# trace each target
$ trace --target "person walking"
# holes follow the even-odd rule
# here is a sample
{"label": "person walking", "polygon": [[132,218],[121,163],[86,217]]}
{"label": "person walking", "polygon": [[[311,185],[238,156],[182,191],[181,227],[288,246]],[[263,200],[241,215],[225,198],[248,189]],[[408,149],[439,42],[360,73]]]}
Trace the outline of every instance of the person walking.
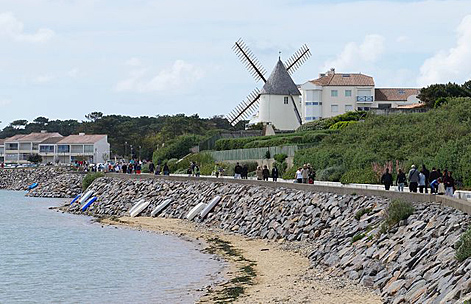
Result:
{"label": "person walking", "polygon": [[309,168],[308,169],[307,164],[304,164],[301,172],[302,174],[302,183],[306,183],[308,182],[308,178],[310,173]]}
{"label": "person walking", "polygon": [[274,182],[276,182],[279,174],[278,169],[276,166],[276,164],[272,169],[272,178]]}
{"label": "person walking", "polygon": [[430,183],[439,178],[440,177],[440,173],[437,171],[435,167],[432,167],[432,170],[429,175],[429,181]]}
{"label": "person walking", "polygon": [[149,171],[151,174],[154,173],[155,169],[155,166],[153,162],[151,161],[149,164]]}
{"label": "person walking", "polygon": [[454,192],[455,182],[452,176],[452,172],[450,171],[448,171],[447,174],[448,174],[447,178],[445,182],[445,195],[452,197],[453,197]]}
{"label": "person walking", "polygon": [[268,169],[267,165],[264,165],[262,172],[263,179],[264,181],[268,181],[270,173],[269,169]]}
{"label": "person walking", "polygon": [[243,179],[248,179],[248,168],[247,164],[244,164],[242,168],[242,172],[241,177]]}
{"label": "person walking", "polygon": [[164,175],[169,176],[170,173],[169,168],[167,163],[165,163],[163,169],[163,171]]}
{"label": "person walking", "polygon": [[200,177],[200,170],[199,166],[195,163],[194,169],[194,173],[195,177]]}
{"label": "person walking", "polygon": [[296,182],[298,183],[302,183],[302,167],[299,167],[295,174]]}
{"label": "person walking", "polygon": [[398,187],[398,191],[404,192],[404,187],[406,183],[406,176],[402,169],[399,169],[398,172],[396,183],[396,184]]}
{"label": "person walking", "polygon": [[409,177],[408,175],[409,181],[409,191],[412,192],[417,192],[417,189],[419,181],[419,171],[417,170],[415,165],[413,165],[412,164],[411,169],[409,172]]}
{"label": "person walking", "polygon": [[419,182],[418,184],[419,188],[419,192],[422,193],[423,193],[426,186],[426,179],[425,175],[421,170],[419,173]]}
{"label": "person walking", "polygon": [[161,167],[160,163],[158,163],[155,170],[155,175],[160,175],[161,169]]}
{"label": "person walking", "polygon": [[256,170],[256,174],[257,180],[263,180],[263,171],[261,166],[258,166]]}
{"label": "person walking", "polygon": [[240,162],[237,162],[235,167],[234,168],[234,178],[237,179],[241,179],[242,169],[242,168],[239,163]]}
{"label": "person walking", "polygon": [[389,170],[387,167],[386,170],[384,174],[382,175],[381,179],[381,183],[384,184],[385,188],[385,190],[389,190],[391,185],[393,184],[393,180],[392,176],[389,172]]}
{"label": "person walking", "polygon": [[431,180],[430,179],[430,172],[426,167],[424,163],[422,166],[421,172],[425,177],[425,185],[424,190],[425,188],[425,193],[428,193],[428,187]]}

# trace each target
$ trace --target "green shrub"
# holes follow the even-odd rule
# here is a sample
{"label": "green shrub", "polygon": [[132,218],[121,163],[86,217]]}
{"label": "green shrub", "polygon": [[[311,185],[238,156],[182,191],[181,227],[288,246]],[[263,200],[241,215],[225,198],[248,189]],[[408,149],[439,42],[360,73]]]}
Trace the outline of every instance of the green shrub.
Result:
{"label": "green shrub", "polygon": [[168,167],[169,167],[170,172],[175,172],[177,169],[177,165],[178,159],[174,158],[173,158],[171,159],[170,159],[166,162]]}
{"label": "green shrub", "polygon": [[400,221],[405,220],[411,215],[412,215],[415,209],[411,203],[407,202],[397,199],[398,200],[393,200],[387,208],[384,221],[381,227],[381,232],[383,233],[389,231],[393,226],[397,225]]}
{"label": "green shrub", "polygon": [[141,170],[142,173],[150,173],[149,166],[149,164],[147,163],[145,164],[143,164]]}
{"label": "green shrub", "polygon": [[280,154],[276,154],[272,157],[279,163],[283,163],[286,160],[287,156],[287,155],[282,153]]}
{"label": "green shrub", "polygon": [[[206,152],[199,152],[201,153],[197,153],[191,154],[179,161],[177,165],[178,170],[183,169],[186,171],[191,164],[192,162],[196,162],[197,164],[201,166],[206,165],[211,165],[213,170],[214,168],[215,162],[211,155],[212,154],[210,154]],[[201,174],[205,174],[202,171]]]}
{"label": "green shrub", "polygon": [[95,179],[102,177],[103,177],[106,175],[102,172],[95,172],[93,173],[88,173],[84,178],[82,181],[82,188],[84,192],[91,184],[92,184]]}
{"label": "green shrub", "polygon": [[295,175],[298,168],[299,167],[294,166],[289,169],[284,171],[283,175],[282,173],[282,178],[286,180],[295,179]]}
{"label": "green shrub", "polygon": [[340,180],[342,184],[356,183],[367,184],[373,184],[378,182],[377,176],[375,172],[369,167],[367,168],[363,169],[354,169],[347,172],[343,174]]}
{"label": "green shrub", "polygon": [[178,159],[188,154],[190,149],[195,146],[201,141],[202,137],[195,135],[181,135],[170,141],[164,147],[154,151],[153,156],[153,161],[156,165],[160,161],[167,159],[177,158]]}
{"label": "green shrub", "polygon": [[316,175],[316,179],[321,180],[338,182],[344,173],[344,171],[343,167],[339,166],[333,166],[317,171]]}
{"label": "green shrub", "polygon": [[372,210],[372,208],[361,208],[360,210],[355,213],[355,218],[358,222],[364,214],[367,214],[371,212]]}
{"label": "green shrub", "polygon": [[455,255],[457,260],[461,262],[465,260],[470,257],[471,257],[471,228],[467,228],[469,229],[461,235],[459,240],[456,243],[454,247],[455,247],[456,251]]}
{"label": "green shrub", "polygon": [[365,234],[363,233],[359,233],[355,235],[352,238],[352,239],[351,243],[355,243],[355,242],[364,238],[365,236]]}
{"label": "green shrub", "polygon": [[343,129],[349,126],[350,125],[355,124],[358,122],[356,121],[339,121],[329,127],[329,129],[336,130]]}
{"label": "green shrub", "polygon": [[365,118],[368,112],[362,111],[353,111],[333,117],[318,120],[304,124],[297,129],[296,132],[301,132],[317,130],[321,130],[330,129],[332,125],[336,124],[338,122],[357,121],[361,120]]}

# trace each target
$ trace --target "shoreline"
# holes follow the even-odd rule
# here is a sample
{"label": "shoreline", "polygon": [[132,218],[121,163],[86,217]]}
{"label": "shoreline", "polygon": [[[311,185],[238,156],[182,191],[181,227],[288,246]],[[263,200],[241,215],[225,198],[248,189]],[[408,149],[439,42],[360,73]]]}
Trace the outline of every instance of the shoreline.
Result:
{"label": "shoreline", "polygon": [[225,282],[217,283],[201,297],[199,303],[212,303],[220,301],[233,301],[237,303],[359,303],[365,304],[374,303],[382,303],[380,296],[366,288],[350,282],[329,277],[326,271],[311,267],[308,259],[297,250],[282,248],[281,244],[259,239],[253,239],[225,232],[219,229],[209,228],[187,221],[176,219],[140,217],[136,218],[122,217],[120,218],[107,218],[99,219],[100,223],[175,235],[181,238],[189,238],[199,242],[204,241],[202,251],[216,254],[225,260],[228,264],[224,273]]}

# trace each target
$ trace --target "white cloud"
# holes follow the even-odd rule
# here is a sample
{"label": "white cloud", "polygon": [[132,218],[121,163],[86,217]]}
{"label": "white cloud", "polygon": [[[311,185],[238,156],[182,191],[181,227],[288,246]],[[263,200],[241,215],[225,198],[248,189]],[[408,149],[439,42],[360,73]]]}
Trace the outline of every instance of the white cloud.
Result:
{"label": "white cloud", "polygon": [[384,52],[385,48],[384,46],[385,42],[385,38],[380,35],[366,35],[362,43],[358,44],[355,42],[351,42],[346,45],[341,53],[333,60],[325,62],[323,67],[323,71],[333,68],[344,71],[355,71],[364,68],[364,65],[376,62]]}
{"label": "white cloud", "polygon": [[0,106],[5,106],[11,103],[11,100],[7,99],[0,99]]}
{"label": "white cloud", "polygon": [[74,68],[72,69],[67,72],[67,76],[71,77],[72,78],[77,78],[80,74],[80,70],[78,68]]}
{"label": "white cloud", "polygon": [[460,83],[470,79],[471,77],[471,15],[467,15],[462,20],[457,29],[457,37],[456,46],[453,47],[447,50],[442,50],[432,57],[427,59],[420,68],[420,75],[417,80],[419,85],[427,85],[435,83],[442,83],[452,81]]}
{"label": "white cloud", "polygon": [[51,39],[55,34],[51,29],[45,28],[41,28],[37,30],[35,34],[28,34],[24,32],[24,24],[20,21],[10,12],[0,13],[0,35],[6,36],[11,38],[17,41],[25,42],[38,43],[44,42]]}
{"label": "white cloud", "polygon": [[158,91],[163,92],[161,91],[181,90],[193,84],[199,80],[204,76],[204,71],[200,68],[181,60],[176,60],[171,68],[161,70],[156,76],[148,76],[149,69],[143,68],[136,69],[131,71],[128,79],[119,82],[115,87],[115,91],[133,91],[141,93],[147,92]]}
{"label": "white cloud", "polygon": [[52,82],[56,77],[54,75],[48,74],[43,74],[45,75],[40,75],[36,77],[35,76],[34,82],[37,83],[43,84]]}
{"label": "white cloud", "polygon": [[140,64],[142,64],[140,59],[135,57],[133,57],[131,58],[124,63],[128,66],[137,67],[142,65]]}

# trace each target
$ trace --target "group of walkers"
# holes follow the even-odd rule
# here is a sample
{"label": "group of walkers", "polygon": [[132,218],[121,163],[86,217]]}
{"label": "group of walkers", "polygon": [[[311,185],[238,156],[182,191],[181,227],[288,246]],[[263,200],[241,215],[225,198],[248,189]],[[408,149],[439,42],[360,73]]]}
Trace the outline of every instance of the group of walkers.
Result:
{"label": "group of walkers", "polygon": [[200,177],[200,170],[199,166],[196,162],[192,161],[190,165],[188,169],[187,168],[187,173],[189,177],[192,176],[196,177]]}
{"label": "group of walkers", "polygon": [[[455,189],[455,182],[451,172],[447,168],[442,172],[434,167],[429,171],[424,164],[421,169],[417,169],[415,165],[412,165],[410,170],[407,175],[399,168],[396,181],[396,186],[398,187],[398,191],[404,191],[404,187],[408,186],[410,192],[428,193],[428,188],[430,188],[430,193],[435,194],[444,194],[449,196],[453,196]],[[393,183],[393,177],[387,168],[381,179],[381,183],[385,185],[385,190],[389,190]]]}
{"label": "group of walkers", "polygon": [[[276,165],[272,168],[271,173],[267,165],[262,166],[257,166],[255,173],[257,180],[261,180],[268,181],[270,177],[271,177],[274,182],[276,182],[279,176],[279,171]],[[239,179],[248,179],[248,166],[245,164],[242,166],[237,162],[234,168],[234,178]]]}
{"label": "group of walkers", "polygon": [[303,167],[299,167],[295,174],[296,182],[299,183],[303,183],[314,184],[316,173],[309,163],[308,164],[304,164]]}

